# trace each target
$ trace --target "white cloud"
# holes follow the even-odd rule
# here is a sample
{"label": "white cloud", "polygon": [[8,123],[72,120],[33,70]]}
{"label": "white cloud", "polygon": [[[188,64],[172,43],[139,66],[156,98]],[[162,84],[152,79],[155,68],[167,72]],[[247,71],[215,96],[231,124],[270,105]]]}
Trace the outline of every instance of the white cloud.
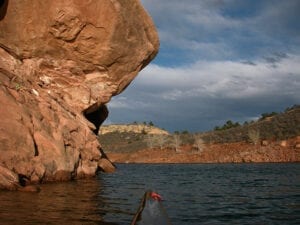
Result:
{"label": "white cloud", "polygon": [[146,100],[138,100],[138,99],[134,97],[130,98],[125,97],[121,95],[120,96],[114,97],[112,99],[108,104],[110,108],[117,109],[130,109],[134,110],[135,109],[148,108],[152,106],[151,102],[150,102]]}
{"label": "white cloud", "polygon": [[152,121],[156,124],[167,129],[180,130],[186,129],[197,130],[205,130],[210,129],[217,125],[221,125],[225,121],[230,119],[234,121],[248,121],[258,117],[261,113],[282,110],[287,107],[300,102],[300,55],[290,55],[275,62],[275,65],[263,59],[255,60],[250,63],[235,61],[199,61],[188,66],[176,67],[165,67],[151,64],[142,71],[124,93],[116,97],[109,103],[110,115],[115,116],[111,119],[118,123],[127,121]]}
{"label": "white cloud", "polygon": [[265,95],[281,94],[295,92],[292,94],[300,94],[300,90],[296,89],[300,81],[300,56],[292,55],[283,59],[274,66],[262,60],[253,61],[255,65],[231,61],[199,61],[192,65],[176,68],[163,67],[156,65],[150,65],[141,72],[137,79],[136,84],[143,86],[154,87],[152,88],[162,91],[155,94],[165,99],[174,100],[182,98],[195,97],[211,97],[236,99],[253,98]]}
{"label": "white cloud", "polygon": [[117,97],[113,97],[111,101],[109,103],[110,108],[128,108],[132,107],[128,104],[128,100],[127,97],[119,96],[120,97],[115,98]]}

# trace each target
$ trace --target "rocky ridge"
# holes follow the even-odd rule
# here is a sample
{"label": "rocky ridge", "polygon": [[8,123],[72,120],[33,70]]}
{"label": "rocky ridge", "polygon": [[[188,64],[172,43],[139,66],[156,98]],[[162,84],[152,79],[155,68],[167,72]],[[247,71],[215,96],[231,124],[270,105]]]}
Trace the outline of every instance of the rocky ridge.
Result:
{"label": "rocky ridge", "polygon": [[113,167],[103,152],[96,136],[100,126],[107,116],[108,111],[105,105],[113,96],[122,92],[130,83],[141,69],[145,67],[157,54],[159,43],[158,37],[154,24],[138,0],[120,1],[122,0],[86,1],[69,0],[63,1],[38,0],[28,1],[7,0],[1,1],[0,10],[0,133],[0,188],[15,190],[30,183],[38,183],[50,181],[61,181],[93,176],[100,170],[112,171]]}
{"label": "rocky ridge", "polygon": [[117,132],[122,133],[130,133],[130,132],[139,134],[144,133],[154,135],[169,135],[169,132],[160,128],[157,127],[144,124],[113,124],[111,125],[105,125],[101,126],[99,133],[99,135],[103,135],[109,133]]}

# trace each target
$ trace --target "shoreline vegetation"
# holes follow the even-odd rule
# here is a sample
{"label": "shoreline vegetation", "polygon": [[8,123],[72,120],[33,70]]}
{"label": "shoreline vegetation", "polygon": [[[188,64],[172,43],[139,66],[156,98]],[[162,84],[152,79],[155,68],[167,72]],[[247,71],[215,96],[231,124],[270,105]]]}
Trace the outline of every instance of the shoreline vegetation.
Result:
{"label": "shoreline vegetation", "polygon": [[282,113],[265,113],[256,121],[246,122],[242,125],[228,120],[222,127],[217,127],[212,131],[197,133],[189,133],[188,131],[169,133],[162,129],[155,127],[152,122],[146,123],[135,123],[128,125],[107,125],[100,129],[99,137],[100,141],[109,159],[115,163],[249,163],[280,162],[300,162],[300,106],[296,105],[287,109]]}
{"label": "shoreline vegetation", "polygon": [[190,146],[183,146],[181,152],[176,152],[172,149],[160,149],[158,148],[149,150],[149,149],[138,150],[133,153],[125,153],[107,152],[107,155],[113,163],[184,163],[182,164],[191,163],[267,163],[300,162],[300,148],[286,147],[275,144],[267,146],[255,146],[245,143],[231,143],[227,144],[215,144],[206,147],[206,149],[201,152],[191,150]]}

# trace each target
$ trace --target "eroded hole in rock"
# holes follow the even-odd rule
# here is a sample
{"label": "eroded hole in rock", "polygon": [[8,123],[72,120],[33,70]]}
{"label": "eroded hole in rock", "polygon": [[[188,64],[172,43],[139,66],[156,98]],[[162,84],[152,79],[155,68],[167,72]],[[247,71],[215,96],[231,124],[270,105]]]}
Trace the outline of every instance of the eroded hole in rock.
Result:
{"label": "eroded hole in rock", "polygon": [[5,17],[7,9],[8,4],[8,0],[0,0],[0,20],[1,20]]}
{"label": "eroded hole in rock", "polygon": [[87,120],[88,120],[95,125],[95,130],[92,131],[97,135],[99,131],[99,129],[102,123],[104,122],[108,115],[108,110],[106,106],[107,105],[103,105],[97,106],[96,104],[94,105],[93,105],[84,111],[83,113]]}
{"label": "eroded hole in rock", "polygon": [[22,174],[18,174],[19,184],[24,187],[25,186],[27,186],[25,185],[29,183],[29,178],[26,176]]}

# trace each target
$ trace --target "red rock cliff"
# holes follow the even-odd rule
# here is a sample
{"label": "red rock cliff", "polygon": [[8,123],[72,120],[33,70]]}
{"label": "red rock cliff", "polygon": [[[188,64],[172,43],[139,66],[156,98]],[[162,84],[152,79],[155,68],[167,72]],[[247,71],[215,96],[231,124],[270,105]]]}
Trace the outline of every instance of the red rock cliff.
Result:
{"label": "red rock cliff", "polygon": [[29,182],[42,182],[54,180],[66,180],[94,175],[102,165],[106,165],[103,161],[103,154],[95,134],[108,114],[105,104],[115,95],[123,91],[141,69],[147,65],[157,54],[159,43],[157,32],[151,19],[145,11],[138,0],[91,0],[87,1],[75,0],[56,1],[48,0],[26,0],[22,1],[14,0],[1,1],[0,12],[0,172],[0,187],[14,189],[17,175]]}

